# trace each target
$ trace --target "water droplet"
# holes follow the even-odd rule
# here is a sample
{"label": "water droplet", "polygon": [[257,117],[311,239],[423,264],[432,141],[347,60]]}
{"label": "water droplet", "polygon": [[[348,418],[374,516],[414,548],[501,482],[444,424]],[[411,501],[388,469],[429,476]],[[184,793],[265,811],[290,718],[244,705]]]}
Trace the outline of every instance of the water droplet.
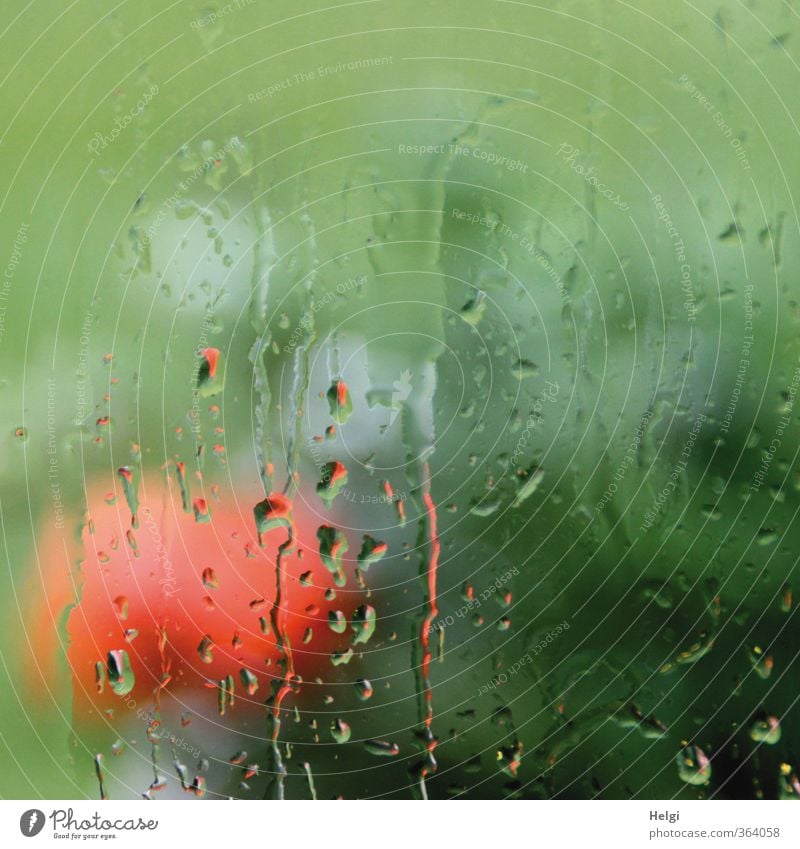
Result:
{"label": "water droplet", "polygon": [[522,760],[523,745],[521,741],[516,741],[514,744],[500,748],[497,752],[497,760],[500,770],[511,777],[516,777]]}
{"label": "water droplet", "polygon": [[662,666],[659,670],[660,673],[665,674],[672,671],[676,665],[688,665],[696,662],[706,655],[713,649],[714,643],[714,635],[706,632],[702,632],[698,640],[690,645],[688,648],[678,653],[673,661],[669,661]]}
{"label": "water droplet", "polygon": [[259,687],[259,683],[256,675],[246,668],[242,668],[240,671],[240,679],[248,695],[251,696],[255,694]]}
{"label": "water droplet", "polygon": [[348,742],[351,736],[351,729],[349,725],[338,717],[331,725],[331,734],[333,738],[337,743],[342,744]]}
{"label": "water droplet", "polygon": [[366,701],[372,697],[374,691],[371,683],[369,680],[361,678],[356,680],[354,685],[357,697],[362,701]]}
{"label": "water droplet", "polygon": [[518,507],[533,494],[535,493],[542,481],[545,474],[543,469],[535,467],[526,473],[522,480],[520,488],[511,504],[512,509]]}
{"label": "water droplet", "polygon": [[114,693],[118,695],[126,695],[133,689],[135,682],[133,673],[127,652],[123,650],[113,650],[108,652],[107,659],[107,672],[109,682]]}
{"label": "water droplet", "polygon": [[789,763],[781,763],[780,767],[779,786],[779,799],[784,800],[800,800],[800,779]]}
{"label": "water droplet", "polygon": [[[251,172],[253,165],[252,153],[248,144],[239,137],[234,135],[229,141],[227,147],[230,151],[232,157],[241,175],[246,176]],[[241,5],[249,5],[245,3]]]}
{"label": "water droplet", "polygon": [[274,529],[291,527],[292,519],[292,507],[290,499],[280,493],[272,493],[267,498],[255,505],[254,510],[254,517],[260,545],[262,535]]}
{"label": "water droplet", "polygon": [[178,481],[182,502],[182,509],[187,513],[191,511],[189,489],[188,482],[185,471],[185,464],[179,460],[176,464],[176,476]]}
{"label": "water droplet", "polygon": [[213,662],[213,639],[208,635],[204,635],[199,645],[197,650],[201,660],[204,663],[209,664]]}
{"label": "water droplet", "polygon": [[102,416],[96,420],[96,430],[99,435],[104,435],[110,432],[113,428],[112,419],[108,416]]}
{"label": "water droplet", "polygon": [[480,322],[485,312],[487,304],[485,291],[478,290],[473,298],[470,299],[461,309],[461,317],[470,325],[475,326]]}
{"label": "water droplet", "polygon": [[328,623],[331,630],[335,633],[340,634],[344,633],[347,627],[347,621],[343,612],[339,610],[333,610],[328,612]]}
{"label": "water droplet", "polygon": [[773,529],[761,528],[758,533],[756,539],[757,544],[761,546],[768,546],[774,543],[778,539],[778,535]]}
{"label": "water droplet", "polygon": [[317,534],[320,555],[324,565],[333,576],[336,586],[342,587],[347,582],[342,565],[342,558],[349,548],[345,535],[339,530],[329,525],[323,525],[318,528]]}
{"label": "water droplet", "polygon": [[118,469],[118,474],[121,480],[124,492],[129,509],[131,513],[131,520],[133,527],[137,527],[138,523],[137,515],[138,511],[138,476],[131,467],[123,466]]}
{"label": "water droplet", "polygon": [[711,765],[708,758],[699,746],[687,745],[676,755],[676,762],[680,779],[689,785],[704,785],[709,782],[711,775]]}
{"label": "water droplet", "polygon": [[221,717],[226,714],[226,707],[233,706],[235,702],[235,684],[233,675],[228,675],[223,679],[219,680],[217,688],[218,706],[218,712]]}
{"label": "water droplet", "polygon": [[206,780],[204,776],[200,775],[196,775],[194,781],[189,789],[197,798],[201,798],[205,795],[206,789]]}
{"label": "water droplet", "polygon": [[621,728],[634,728],[646,739],[660,739],[668,732],[667,726],[652,715],[644,716],[640,709],[634,704],[627,703],[611,715],[613,719]]}
{"label": "water droplet", "polygon": [[209,508],[205,499],[201,498],[196,498],[193,502],[193,510],[195,521],[198,523],[207,523],[211,521],[211,516]]}
{"label": "water droplet", "polygon": [[730,245],[735,245],[739,243],[743,235],[743,231],[738,223],[734,221],[730,223],[728,227],[722,232],[718,236],[719,241],[723,244]]}
{"label": "water droplet", "polygon": [[345,665],[349,663],[353,656],[353,648],[349,648],[344,651],[336,651],[332,653],[331,658],[332,665],[335,666]]}
{"label": "water droplet", "polygon": [[662,609],[667,610],[672,608],[674,603],[674,596],[667,583],[659,581],[649,581],[644,584],[642,592],[643,599],[652,600],[656,605]]}
{"label": "water droplet", "polygon": [[362,572],[367,572],[370,566],[381,559],[387,551],[388,547],[386,543],[378,541],[366,533],[363,537],[362,547],[357,559],[358,565]]}
{"label": "water droplet", "polygon": [[199,352],[200,363],[198,368],[197,377],[197,388],[201,395],[205,397],[216,394],[219,390],[217,383],[217,379],[220,368],[220,351],[212,347],[207,347]]}
{"label": "water droplet", "polygon": [[491,498],[487,496],[475,498],[471,501],[470,508],[470,512],[474,515],[480,517],[487,517],[493,515],[499,508],[501,503],[499,498]]}
{"label": "water droplet", "polygon": [[98,693],[102,693],[104,689],[106,677],[106,665],[101,661],[97,661],[95,665],[95,685]]}
{"label": "water droplet", "polygon": [[332,502],[338,494],[343,486],[348,482],[348,474],[344,465],[338,461],[332,461],[327,463],[322,467],[321,474],[321,479],[317,486],[316,491],[327,507],[330,508]]}
{"label": "water droplet", "polygon": [[526,359],[517,359],[512,367],[511,372],[513,376],[520,380],[531,378],[537,376],[539,372],[538,366],[534,363]]}
{"label": "water droplet", "polygon": [[112,603],[116,614],[122,621],[127,620],[129,608],[129,602],[127,597],[123,595],[115,597]]}
{"label": "water droplet", "polygon": [[364,745],[365,749],[372,755],[384,757],[392,757],[398,755],[400,750],[396,743],[379,740],[365,740]]}
{"label": "water droplet", "polygon": [[754,670],[759,677],[765,680],[769,678],[772,672],[774,662],[772,656],[766,653],[758,646],[748,649],[748,657]]}
{"label": "water droplet", "polygon": [[349,391],[347,386],[343,380],[339,379],[332,384],[327,393],[327,397],[329,404],[331,417],[339,424],[344,424],[349,418],[352,413],[352,403]]}
{"label": "water droplet", "polygon": [[376,609],[367,603],[358,607],[353,614],[352,628],[354,632],[353,644],[365,643],[369,641],[375,630],[376,624]]}
{"label": "water droplet", "polygon": [[753,741],[770,745],[777,744],[781,738],[781,729],[779,721],[777,717],[768,715],[763,715],[755,720],[750,729],[750,737]]}

